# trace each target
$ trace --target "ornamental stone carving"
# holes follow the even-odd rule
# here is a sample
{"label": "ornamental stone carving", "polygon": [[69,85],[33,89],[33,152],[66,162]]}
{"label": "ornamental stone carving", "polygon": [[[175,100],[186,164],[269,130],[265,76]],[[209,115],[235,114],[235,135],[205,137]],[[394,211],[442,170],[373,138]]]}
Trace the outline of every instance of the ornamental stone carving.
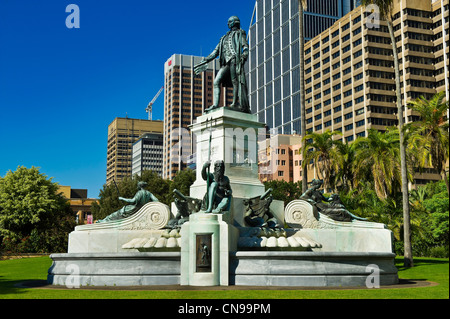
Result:
{"label": "ornamental stone carving", "polygon": [[171,213],[168,206],[160,202],[151,202],[144,205],[138,212],[131,216],[123,219],[88,225],[77,226],[75,230],[80,231],[106,230],[106,229],[129,230],[159,230],[164,228],[167,224],[171,217]]}

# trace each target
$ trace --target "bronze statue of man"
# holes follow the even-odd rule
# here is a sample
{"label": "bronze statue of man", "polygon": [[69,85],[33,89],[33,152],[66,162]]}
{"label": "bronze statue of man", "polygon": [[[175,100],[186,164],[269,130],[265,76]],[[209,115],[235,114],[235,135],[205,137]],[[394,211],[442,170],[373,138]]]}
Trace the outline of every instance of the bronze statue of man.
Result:
{"label": "bronze statue of man", "polygon": [[212,163],[208,161],[203,165],[202,172],[202,178],[207,181],[207,193],[206,193],[203,201],[202,210],[206,213],[214,213],[216,214],[225,212],[230,210],[232,194],[229,178],[224,175],[225,170],[225,166],[224,161],[220,160],[214,163],[214,172],[210,174],[207,170]]}
{"label": "bronze statue of man", "polygon": [[195,73],[198,74],[204,71],[208,63],[219,56],[220,68],[214,82],[214,86],[213,105],[206,109],[207,112],[219,107],[219,103],[221,92],[221,84],[227,87],[233,87],[233,102],[229,107],[243,112],[250,113],[247,85],[245,74],[244,66],[248,58],[249,52],[249,46],[246,37],[246,32],[240,28],[240,19],[236,16],[231,16],[228,21],[228,26],[230,30],[220,39],[219,43],[215,49],[210,55],[203,59],[201,63],[195,66]]}

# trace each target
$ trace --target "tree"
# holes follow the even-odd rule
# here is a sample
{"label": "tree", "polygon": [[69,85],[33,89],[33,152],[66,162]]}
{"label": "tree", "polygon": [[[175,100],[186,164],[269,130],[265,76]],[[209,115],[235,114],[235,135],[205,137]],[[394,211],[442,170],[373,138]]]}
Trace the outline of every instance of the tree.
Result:
{"label": "tree", "polygon": [[449,199],[447,190],[444,181],[432,182],[419,186],[411,191],[411,206],[412,226],[414,226],[414,216],[419,216],[421,221],[420,228],[416,228],[413,234],[414,244],[414,253],[420,256],[448,258],[449,234]]}
{"label": "tree", "polygon": [[302,186],[300,182],[295,183],[293,182],[287,182],[283,180],[272,180],[264,182],[265,188],[267,190],[270,188],[272,188],[273,199],[283,201],[285,205],[294,200],[298,199],[302,194]]}
{"label": "tree", "polygon": [[335,157],[335,163],[334,163],[336,174],[335,179],[335,183],[337,187],[339,185],[341,190],[352,190],[354,186],[354,176],[353,167],[355,160],[355,144],[344,143],[341,141],[337,141],[335,145],[336,146]]}
{"label": "tree", "polygon": [[172,194],[174,189],[176,189],[186,196],[189,196],[190,190],[190,186],[194,183],[196,179],[196,175],[194,170],[189,169],[184,170],[178,171],[170,185],[170,194]]}
{"label": "tree", "polygon": [[393,27],[393,14],[394,0],[362,0],[361,3],[364,7],[372,4],[377,6],[379,10],[380,18],[387,22],[393,53],[396,90],[396,98],[398,117],[398,126],[400,141],[399,150],[400,148],[400,161],[402,188],[402,195],[404,226],[405,247],[404,264],[405,267],[412,267],[413,265],[412,249],[411,244],[410,219],[409,195],[408,190],[408,178],[406,158],[406,151],[403,127],[404,123],[403,107],[402,102],[400,76],[400,72],[397,45],[395,38]]}
{"label": "tree", "polygon": [[[300,90],[301,106],[300,104],[301,112],[301,134],[303,137],[306,136],[306,109],[305,86],[305,82],[304,63],[305,59],[304,48],[304,11],[307,7],[307,0],[298,0],[299,14],[299,41],[300,49],[299,47],[300,57],[300,73],[299,77],[300,85]],[[302,189],[305,190],[307,189],[308,181],[307,162],[304,160],[306,155],[306,149],[302,147]]]}
{"label": "tree", "polygon": [[448,107],[449,103],[443,101],[445,97],[445,91],[434,95],[432,99],[428,101],[422,96],[416,100],[409,102],[408,107],[420,114],[420,121],[411,123],[416,129],[415,131],[419,146],[424,152],[422,157],[424,165],[429,165],[438,170],[447,187],[447,192],[449,195],[449,186],[445,168],[449,157],[449,123],[445,120],[447,115]]}
{"label": "tree", "polygon": [[[434,240],[437,245],[441,245],[446,246],[448,251],[449,241],[449,199],[448,192],[446,193],[444,189],[438,187],[436,192],[429,198],[424,199],[423,204],[425,209],[430,215],[430,225],[431,223],[430,231]],[[440,183],[435,183],[438,185]]]}
{"label": "tree", "polygon": [[59,191],[59,185],[40,172],[39,168],[33,167],[29,169],[20,165],[15,172],[9,171],[4,178],[0,177],[0,235],[3,239],[3,246],[8,249],[17,248],[18,252],[60,252],[66,250],[68,233],[73,230],[75,223],[75,215],[70,208],[70,204]]}
{"label": "tree", "polygon": [[332,137],[341,133],[337,131],[331,132],[328,130],[323,133],[311,133],[302,138],[302,153],[305,149],[307,150],[304,159],[303,157],[303,162],[309,163],[310,161],[314,161],[314,165],[321,178],[323,179],[324,183],[323,187],[325,191],[330,188],[335,188],[332,184],[333,177],[332,174],[334,172],[333,167],[333,161],[336,155],[335,152],[335,147],[337,143]]}
{"label": "tree", "polygon": [[393,194],[395,184],[399,185],[401,181],[399,162],[399,138],[397,132],[391,130],[384,133],[376,130],[370,129],[367,137],[358,138],[353,144],[355,151],[354,171],[355,177],[355,182],[358,183],[363,180],[373,180],[374,189],[377,195],[380,199],[386,199]]}

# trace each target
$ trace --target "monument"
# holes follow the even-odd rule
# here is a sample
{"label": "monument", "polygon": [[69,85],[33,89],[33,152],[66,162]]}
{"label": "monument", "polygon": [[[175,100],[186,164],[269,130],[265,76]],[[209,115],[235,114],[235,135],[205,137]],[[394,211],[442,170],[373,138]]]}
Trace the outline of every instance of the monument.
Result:
{"label": "monument", "polygon": [[[354,215],[343,206],[336,194],[328,198],[319,193],[320,182],[314,181],[311,187],[299,199],[286,204],[274,199],[258,178],[258,134],[265,134],[265,125],[259,122],[256,114],[249,114],[245,77],[243,67],[248,55],[245,32],[240,29],[239,18],[232,16],[228,22],[229,32],[221,38],[215,50],[195,69],[199,73],[208,61],[219,57],[221,65],[214,91],[214,104],[205,108],[205,112],[191,127],[191,132],[196,135],[197,151],[196,157],[197,163],[196,180],[190,188],[190,195],[174,190],[174,203],[169,207],[157,201],[147,202],[137,212],[119,219],[112,219],[93,225],[77,226],[69,236],[68,254],[52,254],[53,264],[49,269],[48,282],[57,285],[63,285],[74,275],[71,271],[75,264],[80,285],[108,286],[153,285],[225,286],[232,285],[271,287],[278,286],[311,287],[342,287],[365,286],[367,277],[372,274],[372,267],[378,267],[381,285],[397,284],[398,280],[392,244],[392,232],[382,224],[370,222]],[[220,90],[215,89],[228,81],[232,84],[234,94],[233,105],[218,107]],[[210,172],[212,162],[215,168]]]}

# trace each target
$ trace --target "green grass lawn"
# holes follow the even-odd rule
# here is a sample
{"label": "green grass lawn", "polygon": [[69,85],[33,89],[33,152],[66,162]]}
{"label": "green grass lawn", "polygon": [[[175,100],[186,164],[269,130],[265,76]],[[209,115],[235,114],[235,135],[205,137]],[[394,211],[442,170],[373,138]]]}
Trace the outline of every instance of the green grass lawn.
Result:
{"label": "green grass lawn", "polygon": [[402,258],[396,259],[400,279],[422,280],[435,282],[439,285],[425,287],[409,288],[375,289],[312,290],[262,290],[180,291],[130,291],[108,290],[62,289],[20,288],[14,286],[22,281],[37,280],[46,280],[47,272],[52,260],[48,257],[36,257],[11,260],[0,260],[0,299],[449,299],[449,259],[421,258],[415,258],[415,267],[408,269],[402,268]]}

